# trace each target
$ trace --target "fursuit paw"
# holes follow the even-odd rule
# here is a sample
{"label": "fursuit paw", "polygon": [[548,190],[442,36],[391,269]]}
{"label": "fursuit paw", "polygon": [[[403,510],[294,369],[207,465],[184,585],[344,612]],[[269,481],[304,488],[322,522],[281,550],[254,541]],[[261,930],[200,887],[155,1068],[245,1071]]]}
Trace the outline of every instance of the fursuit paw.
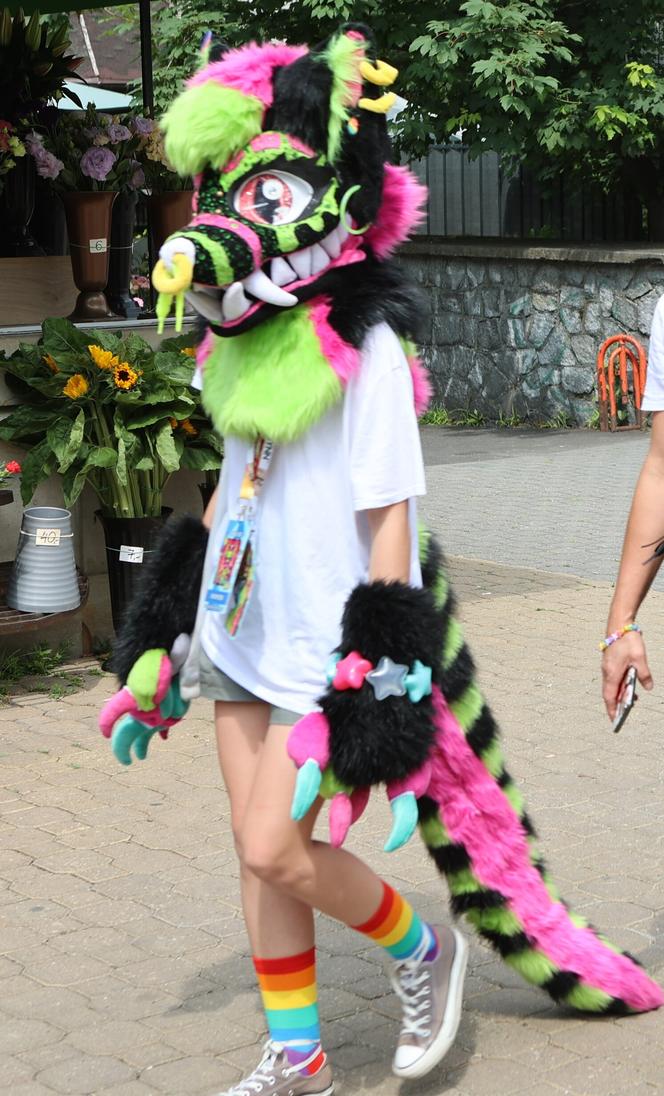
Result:
{"label": "fursuit paw", "polygon": [[169,656],[164,649],[151,649],[140,656],[127,677],[127,684],[105,703],[99,717],[99,726],[104,737],[109,738],[114,755],[123,764],[131,764],[133,748],[134,757],[143,760],[146,755],[150,739],[157,732],[166,739],[169,728],[181,720],[188,710],[189,704],[181,698],[176,674],[185,661],[189,644],[188,637],[182,635],[175,640]]}

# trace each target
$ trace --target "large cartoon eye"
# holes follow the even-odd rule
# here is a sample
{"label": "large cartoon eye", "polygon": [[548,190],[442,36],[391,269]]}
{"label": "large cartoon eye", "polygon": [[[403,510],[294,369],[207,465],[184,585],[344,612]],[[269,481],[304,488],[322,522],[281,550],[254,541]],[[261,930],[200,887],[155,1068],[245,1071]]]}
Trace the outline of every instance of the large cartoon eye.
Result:
{"label": "large cartoon eye", "polygon": [[277,225],[290,223],[299,219],[313,197],[313,187],[305,180],[290,173],[278,170],[270,171],[264,170],[257,173],[240,183],[233,197],[233,205],[236,212],[243,217],[258,224]]}

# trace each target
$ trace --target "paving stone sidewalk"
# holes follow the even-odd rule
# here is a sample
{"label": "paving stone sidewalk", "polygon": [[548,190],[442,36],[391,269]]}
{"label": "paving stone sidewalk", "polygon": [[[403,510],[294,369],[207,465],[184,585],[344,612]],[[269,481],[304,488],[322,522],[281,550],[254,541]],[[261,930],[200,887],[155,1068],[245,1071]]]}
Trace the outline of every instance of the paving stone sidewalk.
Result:
{"label": "paving stone sidewalk", "polygon": [[[230,838],[228,802],[218,779],[208,703],[199,701],[168,743],[157,742],[146,762],[121,769],[95,730],[96,713],[113,686],[110,678],[84,675],[85,688],[60,701],[29,693],[0,708],[0,1092],[17,1096],[88,1094],[104,1096],[211,1096],[235,1081],[256,1062],[264,1032],[239,904],[237,868]],[[658,692],[642,698],[620,736],[612,736],[599,707],[597,640],[610,596],[608,561],[603,580],[519,567],[520,525],[505,523],[514,547],[511,566],[456,557],[451,561],[469,639],[480,667],[482,682],[503,726],[506,754],[540,832],[542,847],[566,898],[664,979],[664,804],[661,750],[664,702]],[[524,983],[477,941],[472,941],[465,1013],[457,1043],[440,1069],[422,1082],[401,1084],[389,1071],[398,1015],[377,951],[351,930],[319,918],[320,1004],[339,1094],[486,1096],[646,1096],[664,1092],[664,1014],[598,1022],[570,1017]],[[416,841],[392,855],[380,851],[389,827],[388,811],[378,796],[348,845],[407,895],[427,918],[446,917],[445,889]],[[653,591],[642,615],[656,679],[664,678],[664,594]],[[453,461],[462,446],[451,438],[448,465],[434,464],[428,476],[468,474],[469,461]],[[504,484],[518,482],[531,455],[505,457]],[[429,502],[444,512],[439,482]],[[485,523],[495,503],[485,502]]]}

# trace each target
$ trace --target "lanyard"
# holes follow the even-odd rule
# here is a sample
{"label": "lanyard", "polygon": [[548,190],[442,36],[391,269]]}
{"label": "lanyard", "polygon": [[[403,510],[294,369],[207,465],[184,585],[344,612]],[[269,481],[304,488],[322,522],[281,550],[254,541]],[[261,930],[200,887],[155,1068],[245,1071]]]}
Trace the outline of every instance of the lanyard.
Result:
{"label": "lanyard", "polygon": [[221,614],[227,631],[234,636],[238,630],[248,605],[255,579],[254,550],[257,500],[264,483],[273,456],[274,446],[270,440],[260,437],[254,443],[253,454],[246,466],[238,499],[228,521],[214,575],[207,592],[205,603],[208,610]]}

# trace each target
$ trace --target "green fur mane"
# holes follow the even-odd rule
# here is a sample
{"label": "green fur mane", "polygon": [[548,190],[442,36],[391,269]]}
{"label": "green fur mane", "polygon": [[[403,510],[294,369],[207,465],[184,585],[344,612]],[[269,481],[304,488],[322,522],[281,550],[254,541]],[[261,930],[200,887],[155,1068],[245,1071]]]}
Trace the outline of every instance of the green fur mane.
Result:
{"label": "green fur mane", "polygon": [[203,402],[217,429],[222,435],[231,434],[252,439],[260,434],[278,443],[287,443],[299,437],[342,397],[342,386],[323,353],[306,306],[297,306],[293,310],[271,318],[242,334],[228,338],[215,338],[215,346],[205,364]]}

